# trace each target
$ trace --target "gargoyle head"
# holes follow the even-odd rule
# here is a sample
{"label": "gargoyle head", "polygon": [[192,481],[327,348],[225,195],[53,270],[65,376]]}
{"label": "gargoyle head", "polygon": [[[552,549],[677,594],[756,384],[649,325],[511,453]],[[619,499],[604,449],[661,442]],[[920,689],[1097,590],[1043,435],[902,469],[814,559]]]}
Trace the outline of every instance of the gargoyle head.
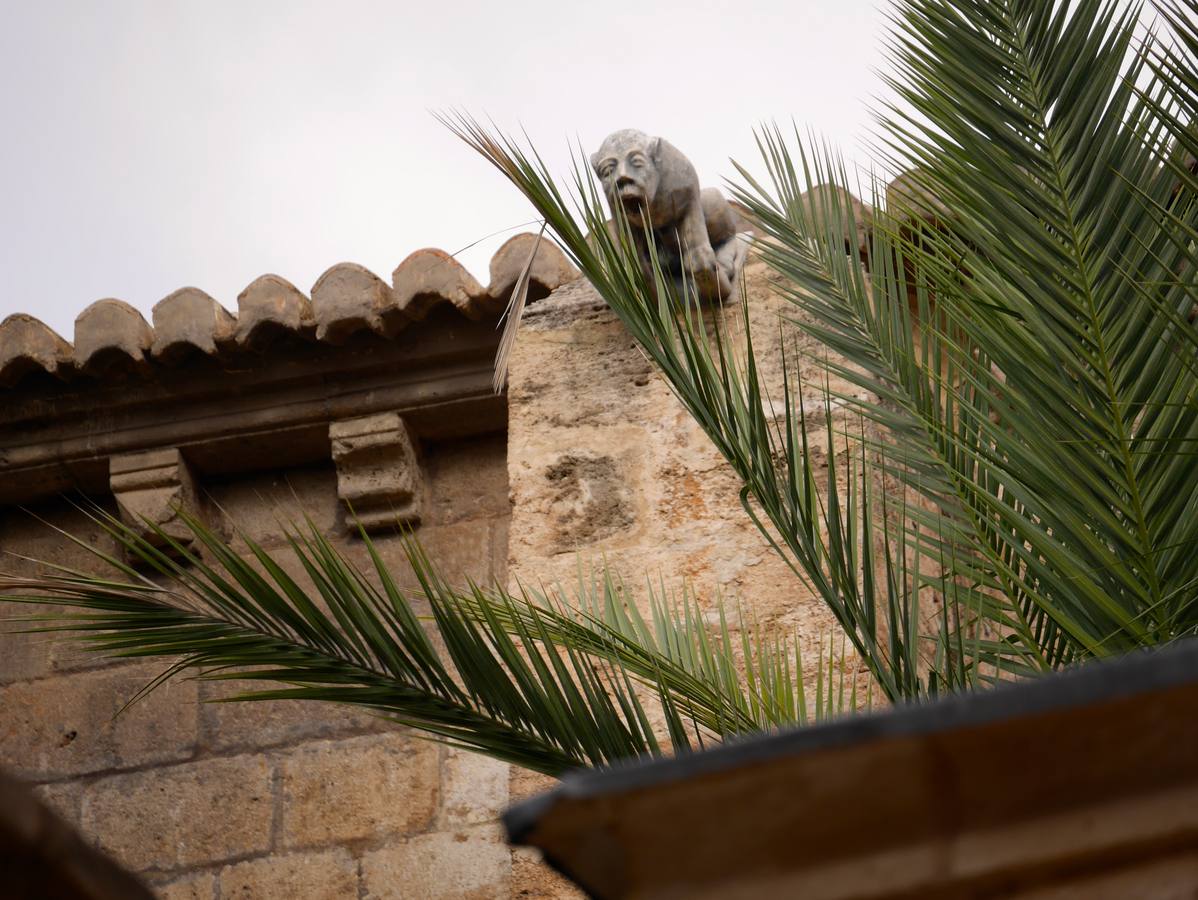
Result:
{"label": "gargoyle head", "polygon": [[617,204],[621,206],[630,222],[644,226],[643,216],[646,209],[650,208],[656,195],[660,178],[658,167],[661,140],[634,129],[625,129],[613,133],[606,138],[597,152],[591,156],[591,165],[600,179],[609,203],[614,211]]}

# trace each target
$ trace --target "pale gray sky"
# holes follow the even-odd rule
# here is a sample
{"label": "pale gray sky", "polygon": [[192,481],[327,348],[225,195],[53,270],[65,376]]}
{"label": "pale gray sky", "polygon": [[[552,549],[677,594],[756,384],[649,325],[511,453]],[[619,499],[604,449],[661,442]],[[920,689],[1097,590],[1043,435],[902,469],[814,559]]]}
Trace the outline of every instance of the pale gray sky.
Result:
{"label": "pale gray sky", "polygon": [[[429,245],[453,252],[483,236],[533,218],[532,210],[506,182],[433,119],[428,111],[461,108],[513,131],[523,125],[556,171],[566,174],[571,141],[594,150],[607,133],[627,126],[666,136],[692,158],[705,185],[734,174],[728,158],[756,162],[753,127],[761,121],[794,119],[840,145],[850,160],[866,165],[870,98],[878,93],[885,0],[589,3],[519,0],[503,3],[256,0],[51,0],[6,4],[0,20],[0,263],[3,273],[0,315],[29,311],[72,340],[74,316],[95,299],[118,296],[148,314],[154,303],[178,287],[194,284],[235,312],[237,294],[260,273],[277,272],[306,292],[325,268],[341,260],[361,263],[385,279],[408,252]],[[485,285],[489,258],[510,231],[461,254],[462,261]]]}

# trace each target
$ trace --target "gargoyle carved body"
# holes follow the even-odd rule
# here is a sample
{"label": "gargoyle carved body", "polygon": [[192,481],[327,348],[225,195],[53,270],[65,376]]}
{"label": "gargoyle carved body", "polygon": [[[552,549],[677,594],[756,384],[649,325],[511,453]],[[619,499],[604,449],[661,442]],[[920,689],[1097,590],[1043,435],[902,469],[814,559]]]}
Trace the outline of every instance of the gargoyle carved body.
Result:
{"label": "gargoyle carved body", "polygon": [[688,159],[668,141],[630,128],[609,135],[591,159],[592,168],[600,179],[613,214],[619,205],[632,226],[632,232],[648,282],[653,283],[648,242],[652,239],[662,270],[680,279],[684,276],[693,282],[702,301],[718,303],[728,301],[746,253],[746,246],[737,236],[738,215],[716,188],[700,189],[696,171]]}

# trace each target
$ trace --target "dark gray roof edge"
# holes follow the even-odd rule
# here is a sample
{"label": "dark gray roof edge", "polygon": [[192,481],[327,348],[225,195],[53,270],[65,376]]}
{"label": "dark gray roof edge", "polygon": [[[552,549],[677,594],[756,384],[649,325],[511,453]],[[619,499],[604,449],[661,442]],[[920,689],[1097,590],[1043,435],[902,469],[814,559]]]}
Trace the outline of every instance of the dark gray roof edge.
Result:
{"label": "dark gray roof edge", "polygon": [[602,770],[580,770],[566,774],[556,788],[510,807],[502,816],[509,842],[524,845],[541,818],[560,801],[606,796],[779,758],[875,740],[941,732],[1150,693],[1198,680],[1198,639],[1184,639],[1161,649],[1134,652],[1114,659],[1100,660],[1031,680],[1000,685],[986,691],[953,694],[931,702],[907,705],[876,712],[850,715],[834,721],[731,740],[711,749],[670,758],[630,760]]}

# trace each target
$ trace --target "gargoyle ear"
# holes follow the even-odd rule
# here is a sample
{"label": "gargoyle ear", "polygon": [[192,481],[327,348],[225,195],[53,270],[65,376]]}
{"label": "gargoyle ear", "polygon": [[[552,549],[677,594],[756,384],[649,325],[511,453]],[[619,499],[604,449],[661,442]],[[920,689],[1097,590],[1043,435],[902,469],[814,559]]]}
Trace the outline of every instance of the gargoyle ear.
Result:
{"label": "gargoyle ear", "polygon": [[598,151],[590,156],[590,163],[597,176],[599,173],[599,165],[602,160]]}
{"label": "gargoyle ear", "polygon": [[648,156],[655,162],[659,161],[660,155],[661,141],[661,137],[655,137],[650,140],[647,148]]}

